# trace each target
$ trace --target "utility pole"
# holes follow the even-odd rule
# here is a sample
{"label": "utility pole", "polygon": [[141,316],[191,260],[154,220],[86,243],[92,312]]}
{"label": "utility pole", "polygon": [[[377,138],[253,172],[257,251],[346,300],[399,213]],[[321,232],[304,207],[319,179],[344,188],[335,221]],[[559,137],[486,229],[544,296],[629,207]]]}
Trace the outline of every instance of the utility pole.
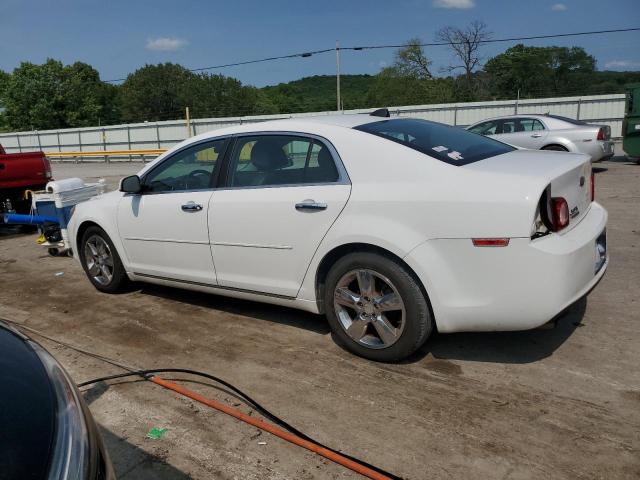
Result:
{"label": "utility pole", "polygon": [[339,43],[340,42],[336,41],[336,70],[337,92],[337,110],[340,111],[342,110],[341,94],[340,75],[340,50]]}
{"label": "utility pole", "polygon": [[191,127],[190,116],[189,107],[187,106],[185,110],[186,122],[187,138],[190,138],[191,136]]}

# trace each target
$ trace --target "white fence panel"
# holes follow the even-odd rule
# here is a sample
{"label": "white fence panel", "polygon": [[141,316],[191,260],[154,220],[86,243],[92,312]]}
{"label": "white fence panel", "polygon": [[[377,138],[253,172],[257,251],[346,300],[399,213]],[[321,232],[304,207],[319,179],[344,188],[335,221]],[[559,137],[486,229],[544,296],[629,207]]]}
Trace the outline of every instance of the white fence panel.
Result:
{"label": "white fence panel", "polygon": [[[392,116],[420,118],[460,126],[466,126],[487,118],[515,114],[552,113],[591,122],[611,125],[613,138],[620,137],[625,105],[625,96],[621,94],[591,96],[464,103],[389,107]],[[187,137],[187,130],[185,120],[151,122],[123,125],[57,130],[5,133],[0,134],[0,142],[7,152],[41,150],[55,152],[169,148]],[[238,124],[259,122],[267,120],[332,114],[336,112],[315,112],[309,113],[266,115],[259,116],[193,119],[191,125],[192,134],[198,134]],[[347,114],[369,112],[373,109],[360,109],[343,112]],[[121,158],[131,159],[130,155]],[[105,159],[99,156],[99,162]]]}

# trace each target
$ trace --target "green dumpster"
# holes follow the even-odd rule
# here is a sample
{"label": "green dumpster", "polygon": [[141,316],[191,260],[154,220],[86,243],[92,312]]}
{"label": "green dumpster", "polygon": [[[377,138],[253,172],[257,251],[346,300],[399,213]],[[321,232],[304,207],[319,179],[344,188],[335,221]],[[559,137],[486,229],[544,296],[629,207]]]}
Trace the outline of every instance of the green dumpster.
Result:
{"label": "green dumpster", "polygon": [[626,98],[625,117],[622,125],[623,143],[623,149],[628,157],[634,158],[640,164],[640,83],[626,85]]}

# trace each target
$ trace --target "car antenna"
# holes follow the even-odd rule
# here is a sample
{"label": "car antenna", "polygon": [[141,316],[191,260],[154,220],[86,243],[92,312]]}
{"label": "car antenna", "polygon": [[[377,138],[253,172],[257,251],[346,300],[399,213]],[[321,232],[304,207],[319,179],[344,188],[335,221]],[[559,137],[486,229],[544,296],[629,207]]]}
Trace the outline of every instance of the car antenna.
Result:
{"label": "car antenna", "polygon": [[371,113],[370,112],[370,116],[381,117],[390,117],[390,113],[388,109],[389,108],[382,108],[376,110]]}

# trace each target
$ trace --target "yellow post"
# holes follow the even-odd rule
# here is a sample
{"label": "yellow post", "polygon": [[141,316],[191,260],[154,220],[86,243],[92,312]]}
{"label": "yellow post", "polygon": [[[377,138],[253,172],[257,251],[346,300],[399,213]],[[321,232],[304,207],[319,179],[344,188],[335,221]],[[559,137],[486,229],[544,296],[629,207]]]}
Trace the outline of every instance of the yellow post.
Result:
{"label": "yellow post", "polygon": [[187,134],[187,138],[191,137],[191,124],[190,119],[189,108],[187,105],[186,110],[186,122]]}

